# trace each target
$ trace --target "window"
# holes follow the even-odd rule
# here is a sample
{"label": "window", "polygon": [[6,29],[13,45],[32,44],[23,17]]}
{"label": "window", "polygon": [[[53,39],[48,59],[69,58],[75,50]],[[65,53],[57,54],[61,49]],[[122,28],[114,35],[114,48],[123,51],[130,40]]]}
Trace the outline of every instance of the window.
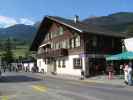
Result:
{"label": "window", "polygon": [[51,59],[45,59],[45,64],[51,64]]}
{"label": "window", "polygon": [[66,67],[65,63],[65,59],[63,59],[62,62],[62,68],[65,68]]}
{"label": "window", "polygon": [[60,41],[59,44],[59,48],[62,48],[62,41]]}
{"label": "window", "polygon": [[51,40],[53,37],[53,32],[51,32]]}
{"label": "window", "polygon": [[62,61],[58,60],[58,68],[61,68],[61,62]]}
{"label": "window", "polygon": [[54,48],[54,45],[52,41],[51,46],[51,48]]}
{"label": "window", "polygon": [[80,36],[77,36],[75,39],[75,47],[79,47],[80,45]]}
{"label": "window", "polygon": [[72,38],[71,41],[71,48],[74,48],[75,47],[74,42],[74,38]]}
{"label": "window", "polygon": [[66,48],[66,41],[64,41],[66,40],[62,41],[62,48]]}
{"label": "window", "polygon": [[38,50],[38,54],[44,53],[42,52],[44,51],[43,48],[39,48]]}
{"label": "window", "polygon": [[67,39],[66,42],[66,48],[70,48],[69,39]]}
{"label": "window", "polygon": [[47,33],[45,40],[47,40],[51,39],[51,33]]}
{"label": "window", "polygon": [[59,27],[59,35],[62,35],[64,32],[63,27]]}
{"label": "window", "polygon": [[59,49],[59,43],[57,41],[56,45],[56,49]]}
{"label": "window", "polygon": [[82,59],[78,58],[74,58],[73,61],[73,65],[74,69],[81,69],[82,67]]}

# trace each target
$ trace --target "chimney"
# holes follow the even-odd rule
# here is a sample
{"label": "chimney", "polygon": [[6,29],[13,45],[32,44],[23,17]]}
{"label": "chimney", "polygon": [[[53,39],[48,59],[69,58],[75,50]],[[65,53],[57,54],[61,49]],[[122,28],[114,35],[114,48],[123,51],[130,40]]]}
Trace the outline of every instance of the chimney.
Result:
{"label": "chimney", "polygon": [[77,15],[75,15],[74,20],[74,21],[76,24],[79,20],[79,16]]}

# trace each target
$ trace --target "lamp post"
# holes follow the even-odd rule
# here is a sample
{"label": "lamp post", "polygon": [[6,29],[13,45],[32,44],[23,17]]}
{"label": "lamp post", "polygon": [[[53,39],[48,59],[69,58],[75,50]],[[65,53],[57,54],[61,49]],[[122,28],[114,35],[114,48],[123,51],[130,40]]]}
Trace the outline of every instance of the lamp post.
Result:
{"label": "lamp post", "polygon": [[[122,53],[126,51],[125,42],[124,44],[124,39],[121,40],[122,44]],[[122,73],[123,67],[122,69],[123,65],[120,65],[120,79],[123,79],[122,74]]]}

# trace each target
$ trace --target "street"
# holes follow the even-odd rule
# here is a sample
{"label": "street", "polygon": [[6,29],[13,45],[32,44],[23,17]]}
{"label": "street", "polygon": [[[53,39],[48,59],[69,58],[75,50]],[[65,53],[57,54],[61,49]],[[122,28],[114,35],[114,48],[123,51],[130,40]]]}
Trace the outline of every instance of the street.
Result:
{"label": "street", "polygon": [[53,78],[48,76],[45,78],[37,74],[33,73],[19,72],[20,73],[10,72],[5,72],[7,73],[3,73],[3,76],[0,80],[0,100],[133,100],[133,91],[129,91],[126,89],[127,87],[116,85],[109,85],[87,82],[73,80],[69,80],[63,79]]}

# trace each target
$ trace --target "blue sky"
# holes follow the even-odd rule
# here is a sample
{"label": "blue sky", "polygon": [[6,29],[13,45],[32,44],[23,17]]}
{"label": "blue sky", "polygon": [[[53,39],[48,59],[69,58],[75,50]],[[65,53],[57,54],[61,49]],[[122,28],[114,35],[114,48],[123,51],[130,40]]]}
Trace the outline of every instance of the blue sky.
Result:
{"label": "blue sky", "polygon": [[[95,16],[102,16],[117,12],[133,12],[133,0],[0,0],[0,16],[5,17],[7,18],[4,20],[11,19],[13,23],[19,23],[18,22],[22,23],[26,23],[33,24],[32,21],[34,22],[37,21],[42,20],[42,19],[45,15],[62,16],[60,17],[72,18],[75,14],[79,15],[81,20],[88,17]],[[2,18],[0,20],[1,23],[1,20],[4,22]],[[13,21],[14,19],[14,22]]]}

